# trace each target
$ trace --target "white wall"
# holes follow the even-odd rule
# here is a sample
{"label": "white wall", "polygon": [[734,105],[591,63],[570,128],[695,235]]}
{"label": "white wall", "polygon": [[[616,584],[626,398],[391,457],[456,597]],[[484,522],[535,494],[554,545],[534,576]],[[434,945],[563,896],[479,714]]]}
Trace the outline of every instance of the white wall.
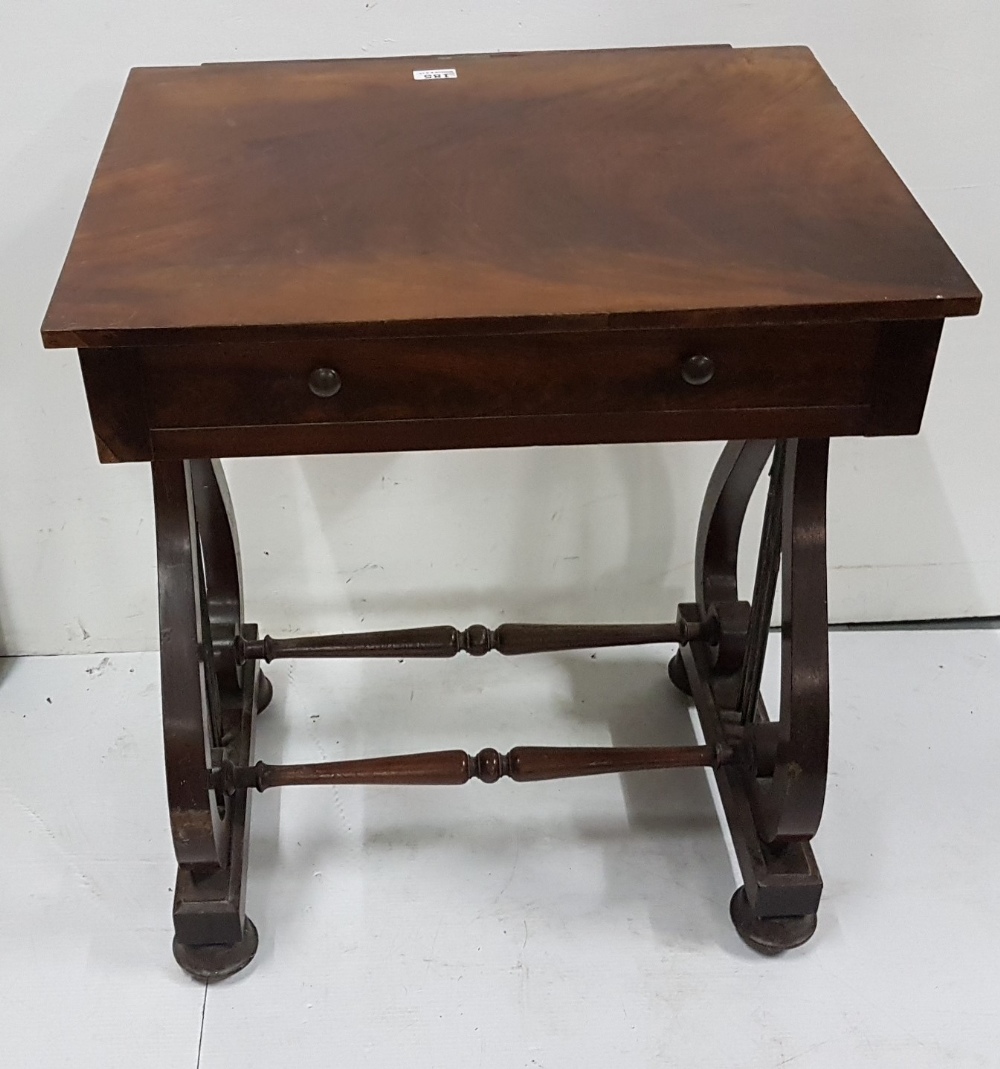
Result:
{"label": "white wall", "polygon": [[[74,352],[43,352],[37,331],[129,66],[225,60],[726,42],[736,45],[806,43],[816,54],[987,295],[981,317],[947,325],[922,437],[882,441],[840,440],[833,447],[830,495],[831,611],[837,621],[1000,614],[1000,553],[994,533],[998,516],[998,319],[992,295],[998,287],[1000,95],[1000,7],[995,0],[769,0],[530,0],[335,0],[179,0],[155,5],[126,0],[1,0],[0,19],[0,651],[50,653],[154,648],[156,637],[154,555],[150,487],[145,466],[98,466]],[[244,461],[228,465],[241,524],[250,616],[272,631],[412,622],[656,619],[690,596],[691,547],[699,496],[718,446],[686,445]]]}

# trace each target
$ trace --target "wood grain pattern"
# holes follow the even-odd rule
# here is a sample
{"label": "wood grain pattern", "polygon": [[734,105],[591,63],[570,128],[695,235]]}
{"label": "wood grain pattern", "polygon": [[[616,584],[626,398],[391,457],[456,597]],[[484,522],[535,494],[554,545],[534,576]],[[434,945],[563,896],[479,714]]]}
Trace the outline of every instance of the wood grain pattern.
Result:
{"label": "wood grain pattern", "polygon": [[100,346],[187,340],[426,335],[903,318],[941,318],[978,310],[977,289],[810,53],[798,48],[647,49],[449,57],[458,79],[415,83],[411,70],[438,60],[407,58],[136,69],[131,73],[43,329],[46,346]]}
{"label": "wood grain pattern", "polygon": [[[502,335],[470,339],[406,339],[276,344],[150,346],[141,352],[152,428],[158,429],[223,426],[469,418],[624,412],[663,412],[756,407],[789,408],[863,405],[869,401],[873,363],[880,338],[877,323],[814,327],[784,327],[689,331],[624,331],[589,334]],[[682,360],[695,353],[710,356],[715,370],[709,382],[694,387],[682,378]],[[308,388],[309,373],[324,366],[338,371],[343,387],[332,397],[317,397]]]}
{"label": "wood grain pattern", "polygon": [[[440,57],[143,69],[131,73],[42,331],[46,346],[78,346],[101,460],[153,460],[167,787],[178,873],[175,957],[201,980],[230,975],[254,956],[257,933],[243,912],[246,789],[300,783],[485,783],[700,765],[714,768],[745,881],[730,910],[741,937],[763,953],[799,945],[812,934],[822,883],[808,844],[819,822],[825,789],[829,708],[826,636],[825,503],[828,438],[918,431],[944,318],[978,311],[980,293],[807,49],[714,47],[447,57],[457,79],[415,83],[413,68],[441,66]],[[681,606],[678,624],[468,627],[271,640],[242,624],[238,545],[222,479],[208,457],[731,438],[707,491],[696,548],[697,605]],[[450,656],[458,651],[517,653],[667,639],[684,644],[669,676],[695,699],[707,744],[701,747],[449,751],[297,766],[252,765],[252,717],[269,696],[255,677],[257,656]],[[782,470],[775,474],[753,606],[737,598],[736,566],[745,510],[776,441]],[[781,715],[771,724],[757,690],[780,554],[783,595]]]}
{"label": "wood grain pattern", "polygon": [[[469,338],[181,345],[81,350],[95,430],[105,461],[253,455],[709,439],[739,435],[751,439],[916,433],[919,428],[941,330],[941,320],[730,329],[625,331]],[[310,372],[326,365],[338,370],[343,386],[333,397],[316,397],[308,387]],[[683,361],[696,352],[711,357],[715,371],[709,381],[695,387],[682,379]]]}

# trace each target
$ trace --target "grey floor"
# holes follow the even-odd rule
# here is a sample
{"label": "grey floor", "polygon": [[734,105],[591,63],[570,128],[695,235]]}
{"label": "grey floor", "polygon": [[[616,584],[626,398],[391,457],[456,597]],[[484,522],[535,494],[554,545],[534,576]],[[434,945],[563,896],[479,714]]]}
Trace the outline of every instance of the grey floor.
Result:
{"label": "grey floor", "polygon": [[[150,654],[0,660],[0,1065],[218,1068],[250,1065],[564,1067],[597,1066],[888,1067],[997,1066],[1000,1029],[1000,858],[996,849],[1000,796],[1000,633],[986,629],[841,631],[830,636],[834,715],[828,808],[815,846],[827,885],[817,935],[803,949],[769,961],[745,949],[730,927],[726,906],[737,881],[709,781],[699,769],[552,783],[441,788],[302,788],[270,792],[255,801],[248,910],[262,932],[259,956],[246,972],[209,990],[181,975],[170,956],[171,857],[160,756],[157,659]],[[276,701],[261,721],[259,755],[267,760],[317,760],[425,749],[540,744],[667,744],[695,738],[687,709],[664,679],[665,648],[426,664],[289,662],[274,671]]]}

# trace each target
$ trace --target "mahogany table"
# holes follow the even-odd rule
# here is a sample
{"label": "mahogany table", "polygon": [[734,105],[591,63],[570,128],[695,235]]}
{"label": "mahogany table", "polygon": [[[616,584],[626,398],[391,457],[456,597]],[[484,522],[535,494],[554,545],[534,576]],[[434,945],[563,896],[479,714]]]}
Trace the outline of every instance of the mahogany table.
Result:
{"label": "mahogany table", "polygon": [[[258,935],[244,912],[250,790],[290,784],[459,784],[704,765],[713,768],[744,878],[730,909],[740,936],[765,954],[801,944],[814,932],[822,882],[809,843],[820,821],[827,769],[828,701],[825,506],[829,438],[918,432],[944,318],[978,311],[980,293],[807,49],[718,47],[238,64],[132,70],[41,333],[47,347],[77,347],[101,461],[151,461],[157,533],[164,735],[171,828],[179,869],[174,906],[175,958],[190,974],[212,980],[235,972],[254,956]],[[679,606],[675,622],[568,626],[510,624],[272,640],[243,620],[236,530],[218,457],[683,440],[729,438],[708,487],[696,540],[694,601]],[[281,657],[447,657],[676,641],[669,677],[695,702],[707,744],[695,747],[452,751],[297,766],[254,764],[254,716],[272,696],[258,663]],[[748,497],[771,460],[756,579],[750,602],[737,593],[736,553]],[[758,691],[780,561],[782,565],[781,709],[772,721]]]}

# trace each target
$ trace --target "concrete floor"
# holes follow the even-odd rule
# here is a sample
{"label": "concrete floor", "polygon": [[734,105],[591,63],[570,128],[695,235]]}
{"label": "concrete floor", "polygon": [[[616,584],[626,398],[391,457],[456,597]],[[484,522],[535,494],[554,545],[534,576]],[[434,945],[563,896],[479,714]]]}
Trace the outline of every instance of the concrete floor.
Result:
{"label": "concrete floor", "polygon": [[[0,1065],[161,1067],[314,1066],[653,1067],[996,1067],[1000,1026],[1000,851],[996,850],[1000,797],[1000,634],[990,630],[832,633],[833,727],[830,790],[816,851],[827,884],[817,934],[804,948],[773,960],[757,957],[736,938],[726,909],[737,880],[709,781],[700,769],[548,783],[440,788],[292,788],[255,799],[248,911],[261,931],[259,956],[243,974],[208,989],[179,972],[170,954],[171,855],[160,753],[157,658],[151,654],[0,660]],[[666,647],[641,650],[447,662],[290,662],[272,668],[277,700],[260,722],[259,757],[275,760],[318,760],[459,746],[666,744],[694,741],[689,712],[665,680]]]}

